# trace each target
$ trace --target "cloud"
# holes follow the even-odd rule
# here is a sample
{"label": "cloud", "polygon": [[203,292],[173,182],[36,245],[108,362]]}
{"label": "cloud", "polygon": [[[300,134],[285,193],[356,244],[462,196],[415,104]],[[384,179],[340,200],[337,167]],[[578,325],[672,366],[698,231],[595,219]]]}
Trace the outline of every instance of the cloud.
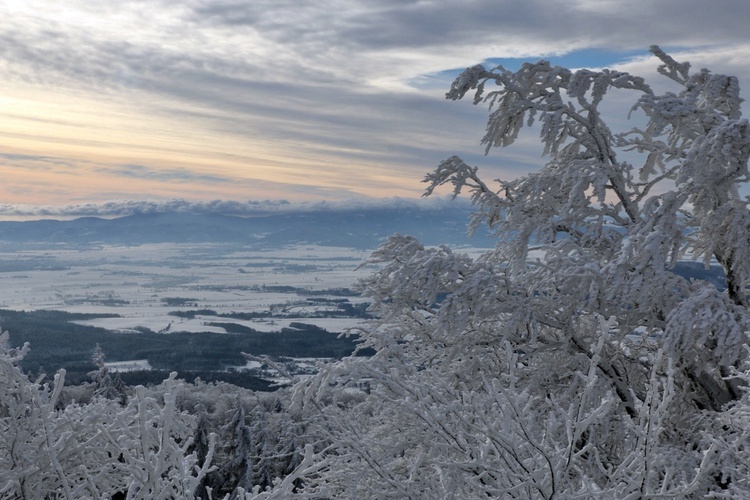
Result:
{"label": "cloud", "polygon": [[163,182],[197,182],[213,184],[231,183],[234,179],[212,175],[200,174],[187,169],[177,168],[155,168],[142,165],[130,164],[123,164],[112,166],[97,167],[92,170],[97,172],[109,174],[114,176],[135,179],[142,179],[153,180]]}
{"label": "cloud", "polygon": [[[573,1],[530,0],[525,2],[499,2],[495,0],[469,0],[458,5],[453,2],[409,2],[350,0],[258,0],[251,2],[212,0],[138,2],[125,0],[104,8],[95,3],[73,0],[61,4],[49,1],[31,2],[27,9],[11,5],[0,6],[4,18],[14,20],[0,28],[0,55],[18,74],[45,84],[81,85],[105,91],[126,88],[178,93],[181,98],[194,83],[193,93],[242,101],[243,90],[273,97],[274,85],[284,83],[304,94],[318,86],[333,87],[348,96],[368,87],[392,92],[399,81],[405,91],[410,80],[426,74],[463,67],[494,57],[540,57],[593,48],[645,52],[651,43],[684,47],[745,43],[748,14],[744,0],[726,0],[706,9],[704,0],[643,1],[635,8],[622,2],[581,0]],[[294,92],[280,92],[294,101]]]}
{"label": "cloud", "polygon": [[98,203],[86,203],[55,206],[40,206],[24,204],[0,204],[0,217],[41,217],[60,218],[83,217],[117,217],[133,215],[146,215],[176,213],[189,214],[213,214],[239,216],[256,216],[279,213],[322,212],[388,208],[401,209],[441,210],[447,208],[468,208],[468,202],[464,200],[454,200],[449,197],[434,196],[426,199],[387,198],[334,201],[291,202],[286,200],[238,201],[227,200],[193,201],[182,199],[158,200],[115,200]]}
{"label": "cloud", "polygon": [[69,160],[57,157],[38,155],[19,154],[13,153],[0,153],[0,163],[7,165],[12,165],[16,168],[28,171],[54,171],[75,169],[75,165]]}
{"label": "cloud", "polygon": [[49,160],[46,156],[32,155],[10,154],[0,154],[2,158],[13,161],[47,161]]}
{"label": "cloud", "polygon": [[[125,0],[114,2],[32,0],[0,3],[0,66],[6,86],[3,93],[19,99],[33,90],[46,99],[63,101],[72,95],[102,114],[109,140],[119,143],[98,155],[107,163],[96,172],[111,177],[113,184],[129,178],[155,183],[201,184],[209,197],[235,196],[220,192],[233,180],[255,176],[259,187],[275,180],[282,184],[302,183],[294,195],[324,197],[334,193],[373,195],[372,185],[386,196],[411,190],[415,197],[421,192],[418,180],[441,160],[457,152],[492,172],[489,176],[516,176],[541,162],[533,139],[498,157],[483,158],[480,142],[487,110],[442,100],[447,87],[460,69],[484,61],[515,65],[521,60],[547,58],[562,65],[618,65],[654,75],[655,61],[644,56],[653,42],[721,71],[728,71],[750,82],[750,71],[744,63],[750,53],[746,32],[750,14],[745,0],[727,0],[706,6],[705,0],[645,0],[635,5],[613,0],[444,1],[370,0]],[[28,146],[22,153],[55,156],[39,150],[55,142],[78,147],[76,159],[96,148],[106,148],[105,139],[96,145],[102,126],[74,109],[62,120],[48,107],[32,112],[23,101],[12,111],[25,121],[20,133],[0,123],[0,133],[29,142],[36,133],[42,146]],[[133,152],[144,141],[152,149]],[[152,164],[171,165],[159,170],[146,167]],[[172,154],[158,163],[157,155]],[[114,121],[124,116],[120,130]],[[260,187],[252,195],[264,196]]]}

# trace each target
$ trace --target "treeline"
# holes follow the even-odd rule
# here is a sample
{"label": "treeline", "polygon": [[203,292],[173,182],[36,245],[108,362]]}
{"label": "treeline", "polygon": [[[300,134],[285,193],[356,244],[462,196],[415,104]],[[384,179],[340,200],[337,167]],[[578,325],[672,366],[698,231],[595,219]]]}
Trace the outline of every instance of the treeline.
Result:
{"label": "treeline", "polygon": [[[197,316],[211,316],[241,320],[248,320],[274,318],[349,318],[370,319],[374,317],[368,312],[369,303],[352,303],[345,299],[308,298],[305,302],[272,305],[269,310],[254,312],[238,312],[220,313],[214,310],[205,308],[188,310],[172,311],[167,314],[182,318],[193,319]],[[309,312],[287,312],[288,308],[302,305],[311,305],[328,306],[328,308]]]}
{"label": "treeline", "polygon": [[312,290],[304,288],[286,285],[197,285],[189,287],[193,290],[200,291],[223,291],[232,290],[247,291],[296,294],[302,296],[322,296],[345,297],[358,297],[360,294],[352,289],[344,287],[338,287],[319,290]]}
{"label": "treeline", "polygon": [[[190,384],[200,381],[207,383],[211,383],[222,382],[246,389],[266,392],[276,390],[277,386],[274,386],[272,382],[244,372],[234,371],[223,372],[211,371],[179,370],[178,373],[179,378]],[[141,371],[125,372],[116,374],[126,386],[134,387],[138,385],[153,386],[160,384],[169,377],[171,370],[143,370]],[[92,366],[92,371],[97,368]]]}
{"label": "treeline", "polygon": [[[315,357],[340,358],[351,354],[355,348],[356,336],[343,337],[312,325],[295,324],[296,328],[286,328],[279,332],[260,332],[231,323],[220,324],[235,333],[224,334],[208,333],[181,333],[159,334],[146,328],[139,328],[137,333],[119,333],[100,328],[72,323],[73,320],[93,319],[104,315],[73,314],[59,311],[39,311],[25,312],[1,310],[2,328],[10,333],[10,345],[21,346],[27,341],[32,348],[22,362],[22,368],[28,373],[53,373],[62,368],[67,369],[69,382],[76,383],[86,379],[88,373],[96,368],[90,360],[98,343],[110,362],[145,358],[155,370],[177,371],[181,378],[199,377],[204,380],[222,380],[245,387],[255,383],[247,381],[240,383],[235,379],[243,375],[216,375],[228,368],[246,364],[241,352],[274,357]],[[157,377],[159,381],[164,378],[163,374]],[[142,382],[130,381],[135,384]]]}

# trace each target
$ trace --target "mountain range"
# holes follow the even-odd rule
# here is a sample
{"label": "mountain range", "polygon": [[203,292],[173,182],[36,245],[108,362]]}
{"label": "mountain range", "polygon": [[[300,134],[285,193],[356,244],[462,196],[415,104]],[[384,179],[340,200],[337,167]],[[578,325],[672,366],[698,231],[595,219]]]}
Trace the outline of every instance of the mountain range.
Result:
{"label": "mountain range", "polygon": [[311,244],[369,249],[374,249],[390,235],[396,233],[413,235],[427,245],[438,245],[486,247],[493,245],[493,240],[478,232],[472,239],[467,236],[467,226],[470,212],[468,208],[457,204],[457,206],[425,209],[417,207],[386,207],[296,212],[247,217],[212,214],[166,213],[131,215],[112,219],[89,217],[68,220],[0,221],[0,245],[68,245],[73,246],[110,245],[137,245],[151,243],[220,243],[248,245],[260,248],[271,248],[293,244]]}

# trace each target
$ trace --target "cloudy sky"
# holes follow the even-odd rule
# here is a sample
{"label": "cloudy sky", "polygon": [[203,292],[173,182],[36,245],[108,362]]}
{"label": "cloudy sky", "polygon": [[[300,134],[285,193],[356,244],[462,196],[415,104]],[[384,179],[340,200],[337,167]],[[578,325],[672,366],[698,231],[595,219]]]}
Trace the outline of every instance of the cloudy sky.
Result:
{"label": "cloudy sky", "polygon": [[96,1],[92,0],[0,0],[0,205],[0,214],[44,212],[116,213],[129,205],[167,206],[177,198],[195,206],[221,207],[232,201],[249,206],[264,200],[323,203],[396,197],[418,198],[424,187],[419,181],[445,157],[456,153],[481,166],[488,178],[517,176],[541,162],[532,136],[513,150],[484,156],[480,143],[487,109],[442,98],[460,69],[488,60],[512,67],[541,58],[572,67],[618,67],[651,77],[657,64],[648,57],[648,45],[659,44],[678,59],[737,75],[750,89],[750,4],[745,0],[565,0],[143,0]]}

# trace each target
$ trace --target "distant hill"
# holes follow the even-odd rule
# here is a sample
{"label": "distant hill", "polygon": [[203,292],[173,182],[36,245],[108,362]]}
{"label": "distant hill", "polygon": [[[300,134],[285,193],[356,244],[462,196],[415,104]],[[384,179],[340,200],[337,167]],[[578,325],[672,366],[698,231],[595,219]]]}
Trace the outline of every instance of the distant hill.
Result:
{"label": "distant hill", "polygon": [[493,242],[480,233],[469,239],[466,234],[469,212],[466,206],[458,204],[445,208],[422,209],[418,207],[366,208],[285,213],[252,217],[243,217],[212,214],[194,214],[172,213],[134,215],[111,219],[87,217],[72,220],[0,221],[0,244],[46,246],[52,244],[61,244],[73,246],[88,246],[100,244],[125,245],[137,245],[149,243],[229,243],[271,248],[289,244],[311,244],[369,249],[374,249],[390,235],[396,233],[413,235],[427,245],[439,245],[489,247]]}

